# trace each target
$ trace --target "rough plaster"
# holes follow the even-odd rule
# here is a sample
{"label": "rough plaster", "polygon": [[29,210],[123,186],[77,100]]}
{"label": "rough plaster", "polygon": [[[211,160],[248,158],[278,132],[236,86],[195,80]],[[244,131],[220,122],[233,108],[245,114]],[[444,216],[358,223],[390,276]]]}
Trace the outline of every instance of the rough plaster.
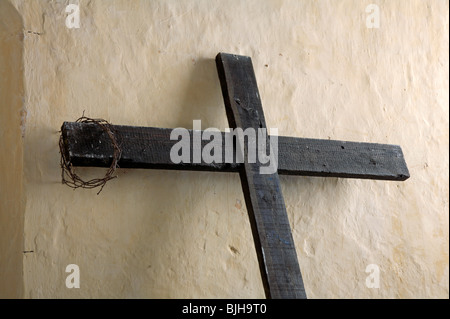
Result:
{"label": "rough plaster", "polygon": [[22,107],[23,103],[23,68],[22,57],[23,47],[22,20],[20,15],[11,3],[4,1],[0,1],[0,151],[0,256],[0,298],[19,298],[23,296],[23,255],[22,257],[24,226],[23,177],[23,145],[21,127],[21,116],[24,115]]}
{"label": "rough plaster", "polygon": [[[132,170],[120,170],[118,179],[111,181],[98,196],[95,191],[69,189],[60,183],[58,131],[63,121],[76,119],[85,110],[87,116],[104,118],[116,124],[191,128],[193,119],[201,119],[203,128],[216,127],[222,130],[228,126],[213,58],[220,51],[252,56],[268,126],[278,128],[280,135],[401,144],[412,176],[405,182],[366,181],[330,178],[280,177],[307,294],[312,298],[449,298],[448,233],[449,172],[448,71],[448,1],[186,1],[80,1],[81,25],[79,29],[65,28],[67,1],[0,0],[13,4],[23,20],[23,106],[27,113],[24,131],[24,235],[23,252],[23,296],[27,298],[186,298],[259,298],[264,296],[240,182],[237,174]],[[81,289],[66,289],[65,266],[74,263],[81,268]],[[380,29],[367,29],[365,7],[372,2],[380,7],[381,21]],[[380,289],[367,289],[365,268],[371,263],[380,266]],[[79,170],[85,177],[101,176],[103,169],[89,168]],[[5,125],[17,131],[18,121]]]}

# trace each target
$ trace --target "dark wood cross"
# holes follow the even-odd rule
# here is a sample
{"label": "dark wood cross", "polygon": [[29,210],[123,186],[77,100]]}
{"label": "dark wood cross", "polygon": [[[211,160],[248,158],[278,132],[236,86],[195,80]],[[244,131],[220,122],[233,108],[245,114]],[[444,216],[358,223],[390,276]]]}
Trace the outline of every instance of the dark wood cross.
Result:
{"label": "dark wood cross", "polygon": [[[410,177],[401,148],[395,145],[298,138],[278,136],[278,171],[273,174],[259,174],[261,164],[249,162],[247,156],[247,146],[244,144],[244,162],[220,163],[205,163],[202,158],[201,163],[183,162],[176,164],[172,162],[169,154],[172,147],[177,141],[169,139],[172,129],[110,125],[121,147],[121,156],[117,165],[124,168],[139,168],[231,172],[239,172],[251,226],[265,293],[267,298],[306,298],[305,291],[280,185],[279,174],[388,180],[403,181]],[[215,59],[230,128],[267,128],[253,67],[250,57],[219,53]],[[92,123],[64,122],[61,132],[64,143],[65,156],[73,166],[85,166],[108,167],[113,160],[113,150],[110,139],[103,129]],[[202,140],[202,146],[209,142]],[[190,130],[191,140],[194,131]]]}

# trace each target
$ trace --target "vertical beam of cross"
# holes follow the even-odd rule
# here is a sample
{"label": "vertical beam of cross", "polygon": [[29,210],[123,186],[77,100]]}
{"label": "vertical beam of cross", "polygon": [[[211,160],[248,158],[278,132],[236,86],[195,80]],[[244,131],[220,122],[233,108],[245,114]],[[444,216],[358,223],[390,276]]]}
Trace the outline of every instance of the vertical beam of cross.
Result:
{"label": "vertical beam of cross", "polygon": [[[248,163],[248,145],[244,144],[244,164],[240,170],[240,176],[256,249],[265,292],[267,298],[306,298],[306,295],[296,253],[293,239],[277,172],[270,174],[260,174],[260,162]],[[260,128],[266,128],[265,120],[251,59],[250,57],[219,53],[216,58],[216,63],[230,127],[239,127],[243,129],[252,128],[256,130]]]}

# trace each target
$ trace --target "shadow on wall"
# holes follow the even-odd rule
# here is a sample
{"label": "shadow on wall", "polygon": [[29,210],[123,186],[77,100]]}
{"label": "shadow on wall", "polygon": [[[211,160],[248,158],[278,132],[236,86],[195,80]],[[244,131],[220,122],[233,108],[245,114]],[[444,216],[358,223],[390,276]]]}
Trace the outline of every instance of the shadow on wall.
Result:
{"label": "shadow on wall", "polygon": [[23,164],[23,146],[21,126],[22,119],[23,95],[23,23],[20,15],[13,5],[7,1],[1,0],[0,5],[0,146],[1,150],[0,155],[0,298],[23,298],[23,251],[24,199],[22,190]]}

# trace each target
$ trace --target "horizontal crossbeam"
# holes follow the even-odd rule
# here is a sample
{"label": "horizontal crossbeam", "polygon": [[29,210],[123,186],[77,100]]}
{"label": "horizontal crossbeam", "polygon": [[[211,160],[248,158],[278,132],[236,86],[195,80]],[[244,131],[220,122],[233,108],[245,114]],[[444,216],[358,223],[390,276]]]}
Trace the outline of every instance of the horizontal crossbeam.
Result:
{"label": "horizontal crossbeam", "polygon": [[[400,146],[384,144],[351,142],[278,136],[278,173],[285,175],[315,176],[403,181],[409,178],[409,172]],[[111,125],[122,151],[118,167],[127,168],[136,168],[180,170],[238,172],[242,163],[205,163],[202,158],[201,163],[186,163],[174,164],[170,158],[170,150],[177,141],[169,139],[172,129],[163,128]],[[93,123],[64,122],[61,129],[63,137],[66,158],[75,166],[109,167],[113,158],[113,149],[110,138],[102,128]],[[225,151],[225,138],[222,132],[223,153]],[[202,141],[202,147],[210,141]],[[189,131],[192,142],[192,130]],[[191,143],[191,158],[193,152]]]}

